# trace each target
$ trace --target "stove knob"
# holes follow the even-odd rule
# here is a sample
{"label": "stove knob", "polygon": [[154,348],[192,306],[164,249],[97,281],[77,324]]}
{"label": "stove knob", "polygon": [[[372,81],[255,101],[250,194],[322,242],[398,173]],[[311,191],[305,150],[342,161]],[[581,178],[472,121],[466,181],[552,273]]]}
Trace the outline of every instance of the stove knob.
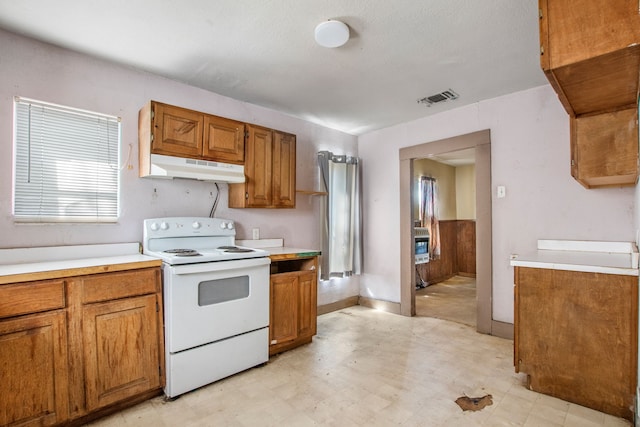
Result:
{"label": "stove knob", "polygon": [[227,227],[230,231],[231,230],[234,228],[234,224],[233,222],[229,222],[227,225]]}
{"label": "stove knob", "polygon": [[160,225],[160,229],[163,230],[168,230],[169,228],[169,224],[166,222],[162,222]]}
{"label": "stove knob", "polygon": [[159,229],[159,225],[155,222],[150,225],[150,229],[153,231],[157,231]]}
{"label": "stove knob", "polygon": [[225,222],[221,222],[220,224],[220,228],[223,229],[225,229],[227,227],[227,223]]}
{"label": "stove knob", "polygon": [[201,228],[201,223],[197,221],[196,221],[192,223],[192,227],[195,229],[197,229]]}

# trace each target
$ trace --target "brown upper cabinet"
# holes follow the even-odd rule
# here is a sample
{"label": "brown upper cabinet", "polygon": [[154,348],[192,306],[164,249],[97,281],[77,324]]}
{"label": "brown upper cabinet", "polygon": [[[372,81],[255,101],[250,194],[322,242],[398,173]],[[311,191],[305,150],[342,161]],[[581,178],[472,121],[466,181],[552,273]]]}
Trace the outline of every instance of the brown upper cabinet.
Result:
{"label": "brown upper cabinet", "polygon": [[245,159],[244,144],[245,124],[240,122],[154,101],[149,101],[139,112],[139,123],[140,150],[148,153],[207,160],[237,164],[243,164]]}
{"label": "brown upper cabinet", "polygon": [[640,73],[640,12],[637,2],[626,0],[610,0],[604,5],[600,2],[592,0],[539,0],[541,66],[571,119],[571,174],[586,188],[606,186],[635,185],[638,175],[638,88]]}
{"label": "brown upper cabinet", "polygon": [[258,126],[247,124],[247,128],[245,173],[246,179],[244,183],[229,185],[229,208],[295,208],[296,150],[296,136],[291,134]]}

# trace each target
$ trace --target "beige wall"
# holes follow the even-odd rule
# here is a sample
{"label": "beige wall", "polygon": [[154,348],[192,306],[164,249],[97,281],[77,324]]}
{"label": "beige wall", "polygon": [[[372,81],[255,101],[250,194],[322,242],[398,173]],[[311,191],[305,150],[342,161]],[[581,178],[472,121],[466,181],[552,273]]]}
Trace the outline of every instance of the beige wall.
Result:
{"label": "beige wall", "polygon": [[476,219],[476,190],[475,165],[467,165],[463,166],[457,166],[455,169],[455,183],[456,205],[456,219],[464,220]]}
{"label": "beige wall", "polygon": [[413,207],[415,220],[419,217],[419,176],[427,176],[436,178],[439,192],[439,220],[468,219],[475,219],[476,215],[475,196],[476,198],[475,165],[470,165],[454,167],[428,159],[418,159],[413,162],[414,184]]}
{"label": "beige wall", "polygon": [[427,159],[418,159],[414,161],[414,218],[419,218],[419,182],[420,176],[426,176],[436,178],[439,198],[439,220],[451,220],[456,219],[456,173],[454,167],[441,163]]}

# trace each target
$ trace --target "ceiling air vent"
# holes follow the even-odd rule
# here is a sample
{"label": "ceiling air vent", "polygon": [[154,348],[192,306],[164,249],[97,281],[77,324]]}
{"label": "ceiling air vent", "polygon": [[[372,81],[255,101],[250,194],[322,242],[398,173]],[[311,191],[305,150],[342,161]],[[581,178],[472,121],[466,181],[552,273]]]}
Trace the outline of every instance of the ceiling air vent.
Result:
{"label": "ceiling air vent", "polygon": [[426,104],[427,108],[434,104],[439,103],[445,102],[448,100],[453,100],[458,99],[459,95],[451,89],[449,89],[440,93],[419,99],[416,102]]}

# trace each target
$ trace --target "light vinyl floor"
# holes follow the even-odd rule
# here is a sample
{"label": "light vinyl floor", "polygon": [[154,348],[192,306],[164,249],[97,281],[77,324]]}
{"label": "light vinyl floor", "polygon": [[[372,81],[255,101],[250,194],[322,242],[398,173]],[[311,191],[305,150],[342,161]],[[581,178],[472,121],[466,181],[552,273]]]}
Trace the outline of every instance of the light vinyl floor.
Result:
{"label": "light vinyl floor", "polygon": [[[274,357],[264,366],[246,371],[184,395],[170,403],[159,397],[93,423],[97,426],[433,426],[580,426],[630,426],[627,421],[528,390],[523,386],[524,375],[515,373],[512,364],[512,341],[477,333],[469,326],[430,317],[405,317],[356,306],[319,316],[318,334],[310,344]],[[479,397],[492,394],[493,404],[477,412],[463,412],[454,401],[461,396]]]}

